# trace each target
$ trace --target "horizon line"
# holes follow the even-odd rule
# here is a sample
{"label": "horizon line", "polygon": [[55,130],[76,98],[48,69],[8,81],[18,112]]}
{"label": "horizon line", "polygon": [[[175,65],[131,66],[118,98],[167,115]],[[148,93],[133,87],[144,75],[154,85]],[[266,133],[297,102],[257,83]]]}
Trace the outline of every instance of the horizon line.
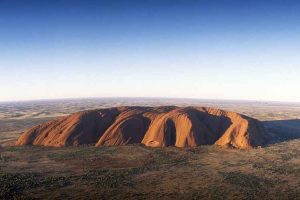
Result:
{"label": "horizon line", "polygon": [[111,96],[95,97],[89,96],[91,97],[75,97],[55,98],[44,98],[30,99],[10,100],[3,100],[5,101],[0,100],[0,104],[7,103],[16,103],[46,101],[51,101],[70,100],[79,100],[98,99],[147,99],[172,99],[185,100],[183,99],[190,100],[198,100],[217,101],[235,101],[254,102],[263,102],[268,103],[266,102],[277,103],[281,103],[300,104],[300,101],[290,101],[284,100],[286,101],[276,100],[267,100],[247,99],[234,99],[218,98],[220,99],[214,98],[206,98],[186,97],[162,97],[156,96],[152,97],[132,96]]}

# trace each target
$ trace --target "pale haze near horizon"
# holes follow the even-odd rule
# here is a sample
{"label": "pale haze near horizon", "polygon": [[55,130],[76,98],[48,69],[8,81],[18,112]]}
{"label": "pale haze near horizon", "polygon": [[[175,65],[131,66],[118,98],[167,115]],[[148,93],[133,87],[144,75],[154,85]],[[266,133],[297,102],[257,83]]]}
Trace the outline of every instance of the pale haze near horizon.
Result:
{"label": "pale haze near horizon", "polygon": [[187,98],[288,101],[300,102],[300,8],[299,3],[292,1],[283,5],[278,1],[271,5],[266,3],[238,4],[226,5],[216,1],[212,3],[203,3],[196,1],[190,5],[180,1],[146,2],[130,1],[129,5],[120,3],[116,5],[102,2],[87,6],[83,2],[59,4],[44,4],[32,1],[29,5],[4,3],[0,4],[0,101],[94,97],[166,97]]}

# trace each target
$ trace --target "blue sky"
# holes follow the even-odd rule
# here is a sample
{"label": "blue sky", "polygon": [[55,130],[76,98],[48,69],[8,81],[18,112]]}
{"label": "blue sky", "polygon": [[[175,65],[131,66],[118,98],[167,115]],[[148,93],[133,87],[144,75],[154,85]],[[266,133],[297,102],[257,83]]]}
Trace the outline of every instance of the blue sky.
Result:
{"label": "blue sky", "polygon": [[56,1],[26,1],[0,0],[0,101],[84,97],[169,97],[258,100],[291,101],[300,101],[300,1],[294,0],[245,1],[241,0],[205,1],[147,0],[125,1],[78,1],[74,0]]}

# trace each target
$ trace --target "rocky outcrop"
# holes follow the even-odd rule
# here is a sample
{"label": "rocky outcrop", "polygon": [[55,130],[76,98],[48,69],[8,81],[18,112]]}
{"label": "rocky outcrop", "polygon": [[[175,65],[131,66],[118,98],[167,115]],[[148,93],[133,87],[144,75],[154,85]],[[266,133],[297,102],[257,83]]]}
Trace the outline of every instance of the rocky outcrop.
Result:
{"label": "rocky outcrop", "polygon": [[258,120],[236,113],[212,108],[194,107],[172,107],[121,107],[86,111],[80,112],[45,123],[34,127],[28,130],[21,135],[16,144],[19,145],[32,145],[55,146],[55,147],[88,144],[95,144],[96,146],[107,145],[122,145],[134,143],[141,143],[147,146],[158,147],[172,146],[183,147],[193,147],[205,144],[216,144],[222,146],[228,146],[238,148],[249,148],[266,144],[266,138],[265,131],[262,125]]}

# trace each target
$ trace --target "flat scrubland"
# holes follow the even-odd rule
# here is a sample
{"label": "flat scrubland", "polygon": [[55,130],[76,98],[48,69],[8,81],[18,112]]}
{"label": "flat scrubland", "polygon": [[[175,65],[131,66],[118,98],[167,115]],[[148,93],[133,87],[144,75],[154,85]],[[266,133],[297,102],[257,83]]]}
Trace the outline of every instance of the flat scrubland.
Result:
{"label": "flat scrubland", "polygon": [[174,147],[160,148],[149,148],[137,145],[133,145],[113,147],[99,147],[89,146],[56,148],[36,147],[6,147],[1,149],[0,171],[0,199],[20,198],[25,199],[104,199],[155,199],[159,198],[166,199],[296,199],[300,197],[300,140],[295,140],[261,148],[249,150],[223,149],[214,146],[202,146],[195,148],[178,148]]}
{"label": "flat scrubland", "polygon": [[[0,199],[162,199],[300,199],[300,138],[300,104],[250,102],[211,101],[184,99],[180,100],[166,99],[87,99],[85,100],[72,100],[6,103],[0,104]],[[215,146],[200,146],[196,148],[178,148],[174,147],[160,148],[150,148],[139,145],[133,145],[113,147],[102,147],[86,146],[55,148],[32,146],[24,146],[20,147],[10,146],[24,130],[32,126],[51,119],[81,110],[117,106],[124,105],[158,106],[162,105],[193,106],[210,106],[239,112],[262,120],[269,133],[274,136],[274,140],[266,147],[248,150],[226,149]]]}

